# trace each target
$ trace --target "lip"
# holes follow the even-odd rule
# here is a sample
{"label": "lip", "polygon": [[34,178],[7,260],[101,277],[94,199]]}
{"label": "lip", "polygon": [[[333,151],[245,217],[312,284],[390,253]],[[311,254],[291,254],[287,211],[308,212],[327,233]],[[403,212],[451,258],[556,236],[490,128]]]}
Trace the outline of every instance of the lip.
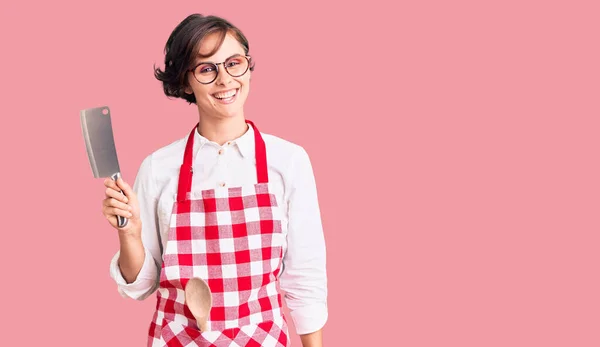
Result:
{"label": "lip", "polygon": [[[234,103],[236,101],[241,89],[241,87],[237,88],[232,88],[225,90],[217,92],[211,95],[218,103],[223,104],[225,105]],[[216,97],[215,94],[223,92],[232,91],[235,90],[236,92],[232,100],[228,101],[225,101]]]}
{"label": "lip", "polygon": [[239,90],[237,91],[239,92],[240,87],[236,88],[232,88],[224,90],[218,91],[210,95],[214,97],[215,97],[216,94],[220,93],[227,92],[235,90]]}

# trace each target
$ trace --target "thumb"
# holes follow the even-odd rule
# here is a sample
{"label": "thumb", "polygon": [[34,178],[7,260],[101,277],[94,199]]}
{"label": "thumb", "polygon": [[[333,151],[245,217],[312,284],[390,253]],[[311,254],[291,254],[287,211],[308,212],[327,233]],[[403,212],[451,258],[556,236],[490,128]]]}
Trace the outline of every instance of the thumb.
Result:
{"label": "thumb", "polygon": [[129,184],[128,184],[120,177],[119,177],[116,183],[121,189],[127,198],[130,200],[134,194],[133,195],[133,191]]}

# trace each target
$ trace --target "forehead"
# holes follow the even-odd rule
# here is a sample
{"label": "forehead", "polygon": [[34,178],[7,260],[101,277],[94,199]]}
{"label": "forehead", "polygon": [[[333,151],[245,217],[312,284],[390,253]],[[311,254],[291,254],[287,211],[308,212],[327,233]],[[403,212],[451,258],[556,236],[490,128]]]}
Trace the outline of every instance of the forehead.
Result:
{"label": "forehead", "polygon": [[[206,57],[198,57],[197,61],[207,61],[220,62],[235,54],[245,54],[243,47],[231,33],[227,33],[221,46],[213,55]],[[200,48],[198,52],[199,54],[204,56],[212,52],[219,43],[221,34],[217,33],[213,33],[205,37],[200,43]]]}

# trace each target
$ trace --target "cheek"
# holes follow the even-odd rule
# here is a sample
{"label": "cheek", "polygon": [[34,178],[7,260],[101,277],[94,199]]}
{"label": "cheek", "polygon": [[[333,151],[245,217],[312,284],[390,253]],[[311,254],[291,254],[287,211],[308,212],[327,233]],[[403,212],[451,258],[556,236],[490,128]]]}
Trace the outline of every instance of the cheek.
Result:
{"label": "cheek", "polygon": [[248,77],[241,80],[239,82],[242,86],[243,91],[244,95],[247,95],[249,90],[250,90],[250,78]]}
{"label": "cheek", "polygon": [[245,87],[248,87],[250,82],[250,76],[247,72],[246,74],[240,77],[235,79],[236,82]]}
{"label": "cheek", "polygon": [[195,88],[194,93],[196,97],[197,100],[203,100],[211,103],[214,101],[213,100],[209,93],[209,90],[205,88]]}

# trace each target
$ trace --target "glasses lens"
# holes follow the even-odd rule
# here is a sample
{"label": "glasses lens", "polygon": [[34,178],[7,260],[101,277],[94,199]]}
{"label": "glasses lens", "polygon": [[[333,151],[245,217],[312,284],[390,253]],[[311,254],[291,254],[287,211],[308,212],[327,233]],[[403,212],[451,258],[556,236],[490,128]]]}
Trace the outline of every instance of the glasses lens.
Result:
{"label": "glasses lens", "polygon": [[194,72],[196,79],[201,83],[209,83],[213,81],[217,75],[217,69],[215,65],[210,63],[206,63],[198,66]]}
{"label": "glasses lens", "polygon": [[237,56],[229,59],[225,62],[225,67],[228,73],[234,77],[238,77],[242,75],[247,71],[249,63],[245,56]]}

